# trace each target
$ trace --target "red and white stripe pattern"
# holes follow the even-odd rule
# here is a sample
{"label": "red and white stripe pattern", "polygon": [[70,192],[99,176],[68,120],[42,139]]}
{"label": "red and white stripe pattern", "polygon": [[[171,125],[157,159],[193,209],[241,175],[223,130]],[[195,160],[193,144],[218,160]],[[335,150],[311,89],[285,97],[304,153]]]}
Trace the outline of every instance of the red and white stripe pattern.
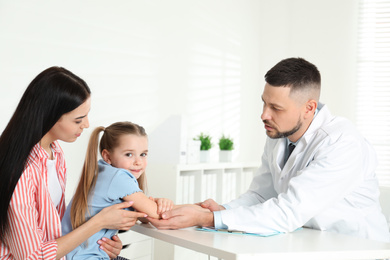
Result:
{"label": "red and white stripe pattern", "polygon": [[56,167],[60,184],[62,189],[62,196],[59,206],[56,208],[52,202],[47,184],[47,170],[46,163],[48,156],[44,149],[38,144],[34,146],[28,158],[26,167],[15,188],[8,211],[9,229],[5,237],[4,244],[1,240],[0,255],[0,259],[56,259],[57,245],[55,239],[61,236],[61,219],[65,211],[65,196],[66,170],[63,152],[58,143],[59,142],[53,142],[52,147],[57,160]]}

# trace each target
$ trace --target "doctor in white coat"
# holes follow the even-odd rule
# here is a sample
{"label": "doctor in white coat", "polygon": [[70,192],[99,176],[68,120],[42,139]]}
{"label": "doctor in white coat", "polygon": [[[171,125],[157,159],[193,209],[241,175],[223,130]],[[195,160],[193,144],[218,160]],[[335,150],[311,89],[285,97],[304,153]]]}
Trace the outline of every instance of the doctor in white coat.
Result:
{"label": "doctor in white coat", "polygon": [[319,103],[321,79],[320,74],[316,66],[301,58],[290,58],[281,61],[268,71],[265,77],[266,83],[262,97],[264,106],[261,118],[266,129],[267,139],[262,158],[262,163],[247,192],[229,203],[221,205],[210,199],[200,203],[201,207],[180,207],[164,214],[162,220],[149,219],[159,229],[174,229],[192,226],[204,226],[258,233],[291,232],[303,226],[315,229],[336,232],[381,241],[390,241],[389,228],[379,203],[379,190],[375,170],[377,162],[374,150],[349,121],[343,118],[332,116],[327,106]]}

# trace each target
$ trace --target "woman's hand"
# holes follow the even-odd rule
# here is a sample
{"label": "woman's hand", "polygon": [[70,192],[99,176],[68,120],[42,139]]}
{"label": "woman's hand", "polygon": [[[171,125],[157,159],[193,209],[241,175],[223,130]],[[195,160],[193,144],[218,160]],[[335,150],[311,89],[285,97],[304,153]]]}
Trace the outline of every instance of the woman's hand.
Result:
{"label": "woman's hand", "polygon": [[152,200],[157,204],[157,214],[161,215],[163,213],[172,209],[174,205],[173,201],[169,199],[163,198],[158,198],[148,197]]}
{"label": "woman's hand", "polygon": [[[133,202],[124,202],[106,208],[101,211],[83,224],[69,233],[56,239],[58,247],[57,250],[57,259],[61,258],[67,254],[90,237],[94,234],[102,229],[128,230],[134,225],[139,217],[148,217],[145,213],[123,210],[133,205]],[[122,247],[122,243],[119,238],[114,236],[112,239],[105,238],[99,241],[101,242],[96,241],[101,245],[103,250],[112,258],[116,258],[119,254]]]}
{"label": "woman's hand", "polygon": [[100,244],[100,249],[104,250],[108,255],[111,258],[109,259],[113,259],[117,257],[120,253],[122,248],[122,243],[118,236],[117,237],[116,235],[112,237],[112,239],[105,238],[105,237],[98,241],[99,246]]}
{"label": "woman's hand", "polygon": [[138,212],[125,210],[123,209],[130,207],[134,202],[125,202],[116,204],[109,207],[105,208],[92,218],[95,219],[95,223],[97,223],[102,227],[100,228],[104,229],[129,230],[136,222],[138,218],[147,217],[145,213]]}

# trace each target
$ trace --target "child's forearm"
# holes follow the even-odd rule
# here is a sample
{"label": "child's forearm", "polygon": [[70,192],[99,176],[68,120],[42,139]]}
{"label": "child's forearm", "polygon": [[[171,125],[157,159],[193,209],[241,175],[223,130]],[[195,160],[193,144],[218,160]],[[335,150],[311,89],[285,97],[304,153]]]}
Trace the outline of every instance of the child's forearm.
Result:
{"label": "child's forearm", "polygon": [[176,204],[178,205],[174,205],[173,208],[174,209],[182,207],[194,207],[200,209],[198,208],[203,208],[199,205],[195,204]]}
{"label": "child's forearm", "polygon": [[137,192],[123,198],[122,199],[126,201],[133,201],[134,203],[132,207],[139,212],[142,212],[146,214],[150,217],[158,219],[160,218],[160,216],[157,212],[157,203],[147,197],[144,193],[140,192]]}

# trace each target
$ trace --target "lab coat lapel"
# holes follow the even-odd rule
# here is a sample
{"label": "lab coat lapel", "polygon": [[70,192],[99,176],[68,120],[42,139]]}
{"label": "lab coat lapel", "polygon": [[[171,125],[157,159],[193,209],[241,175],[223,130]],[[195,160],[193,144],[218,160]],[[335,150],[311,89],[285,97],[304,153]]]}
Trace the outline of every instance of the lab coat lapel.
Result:
{"label": "lab coat lapel", "polygon": [[[306,150],[309,143],[312,138],[314,133],[320,128],[323,123],[331,119],[330,113],[326,106],[320,103],[319,104],[319,112],[312,122],[308,129],[299,141],[296,147],[290,156],[286,163],[282,169],[281,173],[281,177],[286,176],[287,174],[291,175],[292,172],[298,163],[303,164],[307,162],[302,162],[305,150]],[[297,175],[295,171],[294,176]]]}
{"label": "lab coat lapel", "polygon": [[277,143],[274,147],[274,149],[272,155],[275,159],[271,161],[275,162],[274,169],[275,167],[275,172],[280,172],[282,169],[284,164],[285,148],[285,142],[286,142],[284,138],[280,138]]}

